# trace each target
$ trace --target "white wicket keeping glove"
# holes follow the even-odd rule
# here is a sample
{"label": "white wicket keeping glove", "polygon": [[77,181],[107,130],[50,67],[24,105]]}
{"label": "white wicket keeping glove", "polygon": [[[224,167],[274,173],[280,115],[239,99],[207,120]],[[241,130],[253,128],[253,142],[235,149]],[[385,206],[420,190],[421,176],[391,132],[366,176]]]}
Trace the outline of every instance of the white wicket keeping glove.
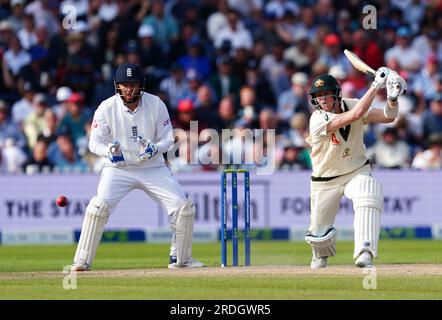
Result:
{"label": "white wicket keeping glove", "polygon": [[396,72],[395,71],[391,71],[388,76],[387,79],[386,85],[387,91],[387,99],[390,101],[397,101],[398,96],[402,94],[406,93],[407,88],[407,84],[405,80]]}
{"label": "white wicket keeping glove", "polygon": [[125,167],[126,165],[125,160],[120,147],[120,143],[119,142],[116,142],[108,144],[109,150],[107,154],[107,157],[112,163],[116,164],[116,167]]}
{"label": "white wicket keeping glove", "polygon": [[140,161],[144,161],[153,157],[157,154],[158,150],[156,146],[148,141],[144,138],[138,137],[138,141],[140,145],[140,150],[139,159]]}
{"label": "white wicket keeping glove", "polygon": [[381,67],[376,71],[375,78],[372,84],[371,83],[371,87],[376,89],[380,89],[385,87],[387,78],[390,72],[390,69],[386,67]]}

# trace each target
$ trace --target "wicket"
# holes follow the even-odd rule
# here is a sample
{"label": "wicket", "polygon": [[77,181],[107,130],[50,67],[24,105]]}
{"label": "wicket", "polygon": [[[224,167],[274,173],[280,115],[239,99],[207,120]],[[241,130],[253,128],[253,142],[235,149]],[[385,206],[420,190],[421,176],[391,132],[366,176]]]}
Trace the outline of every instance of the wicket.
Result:
{"label": "wicket", "polygon": [[245,251],[245,265],[250,267],[250,174],[248,170],[242,169],[227,169],[222,171],[221,176],[221,215],[220,219],[221,223],[221,267],[227,267],[227,250],[228,230],[227,222],[228,218],[227,209],[227,174],[231,172],[232,182],[232,251],[233,255],[232,262],[232,266],[238,266],[238,173],[244,173],[244,229]]}

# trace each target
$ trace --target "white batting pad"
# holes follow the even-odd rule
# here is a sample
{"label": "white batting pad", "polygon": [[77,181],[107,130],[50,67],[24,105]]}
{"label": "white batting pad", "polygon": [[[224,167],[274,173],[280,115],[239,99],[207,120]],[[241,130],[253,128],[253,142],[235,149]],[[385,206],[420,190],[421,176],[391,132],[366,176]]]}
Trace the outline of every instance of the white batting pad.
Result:
{"label": "white batting pad", "polygon": [[95,257],[97,248],[101,239],[104,229],[109,217],[109,211],[106,203],[94,196],[90,201],[87,207],[85,216],[79,241],[74,259],[74,264],[84,265],[90,268]]}
{"label": "white batting pad", "polygon": [[354,254],[353,258],[356,258],[362,251],[367,250],[371,252],[376,258],[377,256],[378,241],[380,232],[380,216],[381,212],[379,209],[366,207],[364,208],[360,208],[355,210],[354,229]]}
{"label": "white batting pad", "polygon": [[380,217],[383,207],[383,191],[382,186],[379,181],[370,176],[361,176],[351,182],[353,191],[352,198],[355,212],[354,225],[354,239],[355,243],[354,252],[354,259],[364,250],[369,250],[376,258],[377,254],[377,249],[380,230]]}
{"label": "white batting pad", "polygon": [[305,240],[310,244],[316,257],[320,258],[334,256],[336,253],[336,242],[337,232],[335,228],[330,228],[324,235],[320,236],[315,236],[309,233],[305,236]]}
{"label": "white batting pad", "polygon": [[178,209],[176,222],[175,227],[175,238],[177,254],[177,265],[182,266],[191,258],[192,252],[193,228],[194,221],[195,215],[195,208],[193,204],[190,200],[188,200]]}

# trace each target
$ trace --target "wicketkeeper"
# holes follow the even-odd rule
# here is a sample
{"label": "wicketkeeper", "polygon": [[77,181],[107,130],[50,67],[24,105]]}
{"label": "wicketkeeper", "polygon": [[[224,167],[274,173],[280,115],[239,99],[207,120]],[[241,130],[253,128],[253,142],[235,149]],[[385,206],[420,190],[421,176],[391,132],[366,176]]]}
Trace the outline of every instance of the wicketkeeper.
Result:
{"label": "wicketkeeper", "polygon": [[195,208],[191,201],[187,199],[181,187],[166,165],[163,156],[172,146],[174,142],[171,123],[166,106],[158,97],[144,92],[144,78],[139,66],[131,64],[122,64],[117,69],[114,83],[116,94],[102,102],[95,112],[89,144],[90,151],[105,158],[105,165],[102,171],[97,193],[91,200],[87,208],[77,249],[71,270],[80,271],[90,270],[103,232],[110,215],[121,199],[134,189],[142,190],[165,209],[170,219],[170,226],[173,232],[170,256],[169,268],[184,267],[201,267],[205,265],[191,257]]}
{"label": "wicketkeeper", "polygon": [[[398,96],[406,91],[406,82],[395,72],[385,67],[381,67],[376,72],[375,78],[371,86],[361,99],[344,99],[340,96],[341,91],[340,86],[334,77],[324,74],[317,77],[313,80],[310,90],[311,102],[316,109],[310,117],[310,133],[306,140],[312,148],[311,154],[313,169],[311,180],[311,223],[305,239],[311,245],[313,254],[311,268],[326,268],[328,257],[334,256],[336,252],[336,230],[333,226],[335,218],[339,208],[340,199],[344,195],[353,201],[354,215],[354,258],[356,267],[368,267],[373,265],[373,257],[377,257],[378,242],[380,230],[380,218],[383,207],[383,191],[381,183],[372,176],[369,161],[365,154],[366,148],[363,141],[364,125],[368,123],[389,123],[394,121],[398,114]],[[370,108],[378,90],[387,86],[387,102],[383,110]]]}

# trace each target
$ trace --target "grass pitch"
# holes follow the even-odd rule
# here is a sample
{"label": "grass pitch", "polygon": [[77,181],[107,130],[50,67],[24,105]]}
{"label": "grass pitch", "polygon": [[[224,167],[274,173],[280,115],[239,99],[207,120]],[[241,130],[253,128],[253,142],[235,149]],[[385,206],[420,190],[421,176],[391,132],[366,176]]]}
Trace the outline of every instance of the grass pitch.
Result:
{"label": "grass pitch", "polygon": [[[442,241],[406,240],[380,240],[380,258],[376,260],[376,269],[366,270],[353,267],[352,242],[338,242],[336,257],[329,259],[329,267],[321,270],[310,270],[309,266],[311,253],[308,245],[304,243],[277,241],[268,242],[260,241],[252,242],[252,267],[219,268],[220,243],[194,244],[193,255],[206,264],[209,268],[167,270],[169,244],[117,244],[101,243],[92,272],[77,274],[76,289],[64,289],[62,280],[66,281],[63,267],[69,265],[75,252],[75,246],[16,246],[0,247],[0,299],[159,299],[212,300],[255,299],[264,300],[281,299],[285,300],[306,299],[442,299]],[[363,289],[367,283],[373,289]],[[244,253],[240,251],[240,263]]]}

